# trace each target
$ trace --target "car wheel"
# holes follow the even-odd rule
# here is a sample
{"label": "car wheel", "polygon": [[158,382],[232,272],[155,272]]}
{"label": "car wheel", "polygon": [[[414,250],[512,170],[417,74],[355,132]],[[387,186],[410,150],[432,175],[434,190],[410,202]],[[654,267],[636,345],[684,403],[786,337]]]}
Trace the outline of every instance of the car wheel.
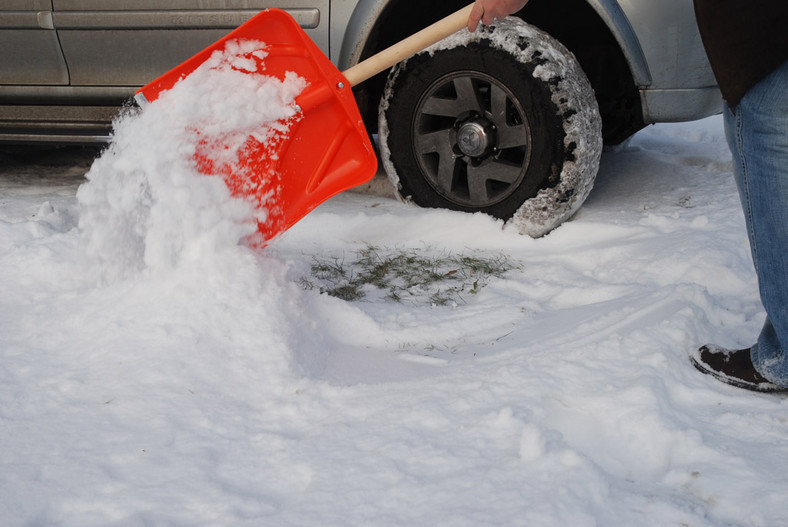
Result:
{"label": "car wheel", "polygon": [[473,32],[461,31],[433,47],[395,66],[390,72],[379,110],[379,139],[382,161],[388,177],[401,197],[419,205],[472,212],[484,212],[508,221],[521,232],[535,237],[543,235],[571,216],[580,206],[592,188],[602,149],[601,121],[592,88],[573,55],[552,37],[513,17]]}

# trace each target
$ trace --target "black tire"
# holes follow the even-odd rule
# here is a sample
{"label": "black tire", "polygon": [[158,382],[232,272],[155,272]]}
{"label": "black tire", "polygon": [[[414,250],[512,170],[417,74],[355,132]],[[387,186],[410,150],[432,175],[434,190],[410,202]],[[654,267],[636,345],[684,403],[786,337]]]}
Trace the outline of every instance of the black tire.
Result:
{"label": "black tire", "polygon": [[390,72],[379,112],[379,141],[384,168],[401,197],[422,206],[487,213],[515,224],[522,233],[540,237],[575,213],[593,185],[601,151],[601,121],[591,87],[572,54],[551,37],[517,19],[510,18],[472,34],[463,30],[435,47],[396,66]]}

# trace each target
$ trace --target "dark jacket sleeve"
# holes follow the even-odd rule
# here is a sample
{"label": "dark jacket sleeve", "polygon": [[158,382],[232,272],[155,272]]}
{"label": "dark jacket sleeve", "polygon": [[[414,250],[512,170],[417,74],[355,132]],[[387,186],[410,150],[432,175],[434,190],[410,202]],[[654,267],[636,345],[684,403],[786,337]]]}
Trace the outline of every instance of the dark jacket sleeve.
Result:
{"label": "dark jacket sleeve", "polygon": [[711,66],[726,102],[732,107],[736,106],[745,93],[788,59],[788,0],[695,0],[695,9],[698,26]]}

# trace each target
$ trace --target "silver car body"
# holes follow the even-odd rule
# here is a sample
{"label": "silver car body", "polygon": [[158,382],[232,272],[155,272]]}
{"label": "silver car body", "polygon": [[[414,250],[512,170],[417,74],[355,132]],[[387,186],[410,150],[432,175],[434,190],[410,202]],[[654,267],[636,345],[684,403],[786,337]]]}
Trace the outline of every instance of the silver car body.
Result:
{"label": "silver car body", "polygon": [[[289,11],[324,52],[342,70],[359,61],[383,12],[398,0],[84,0],[4,0],[0,6],[0,118],[0,141],[106,141],[107,125],[121,103],[131,97],[135,90],[215,41],[266,7],[277,7]],[[589,4],[602,19],[621,49],[640,97],[644,123],[692,120],[719,112],[721,99],[698,36],[691,0],[577,0]]]}

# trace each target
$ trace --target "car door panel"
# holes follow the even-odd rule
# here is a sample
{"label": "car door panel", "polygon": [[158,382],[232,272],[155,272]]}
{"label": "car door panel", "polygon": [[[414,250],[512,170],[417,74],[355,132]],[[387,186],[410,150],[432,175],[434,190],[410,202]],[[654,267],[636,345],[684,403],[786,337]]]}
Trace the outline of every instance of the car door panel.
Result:
{"label": "car door panel", "polygon": [[143,85],[215,42],[266,7],[286,7],[324,51],[328,51],[328,0],[305,1],[303,7],[283,0],[172,0],[167,2],[146,0],[53,0],[54,9],[53,18],[69,69],[73,86],[138,86]]}
{"label": "car door panel", "polygon": [[52,21],[51,0],[4,0],[0,5],[0,81],[0,85],[60,85],[68,83],[68,72],[58,42]]}

